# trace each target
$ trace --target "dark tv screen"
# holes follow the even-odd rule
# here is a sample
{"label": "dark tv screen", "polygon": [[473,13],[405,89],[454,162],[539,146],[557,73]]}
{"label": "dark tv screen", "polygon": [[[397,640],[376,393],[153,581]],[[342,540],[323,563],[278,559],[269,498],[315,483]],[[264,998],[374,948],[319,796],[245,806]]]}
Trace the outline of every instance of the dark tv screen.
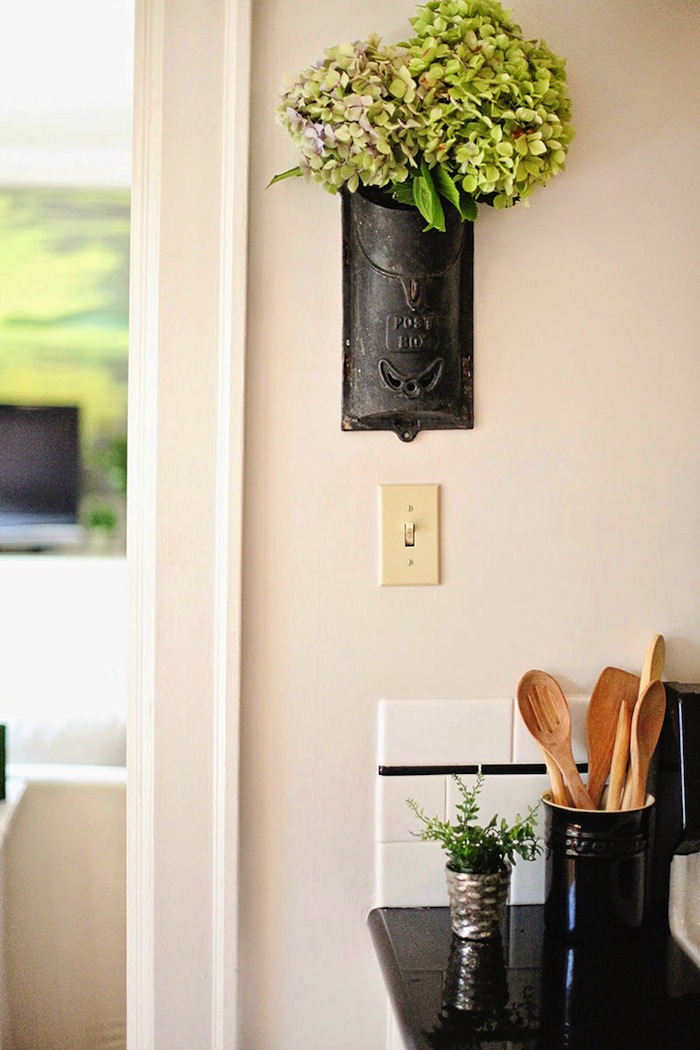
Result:
{"label": "dark tv screen", "polygon": [[75,524],[78,518],[80,490],[80,464],[79,409],[74,406],[32,406],[0,405],[0,543],[4,529],[12,531],[28,526]]}

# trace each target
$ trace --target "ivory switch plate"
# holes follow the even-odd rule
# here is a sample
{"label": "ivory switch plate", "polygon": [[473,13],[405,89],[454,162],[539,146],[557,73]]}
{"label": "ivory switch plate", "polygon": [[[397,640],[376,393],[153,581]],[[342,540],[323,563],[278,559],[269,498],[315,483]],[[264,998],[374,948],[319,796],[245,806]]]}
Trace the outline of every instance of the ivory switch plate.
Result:
{"label": "ivory switch plate", "polygon": [[436,585],[440,583],[439,532],[439,484],[422,484],[418,485],[379,485],[380,503],[380,585],[385,586]]}

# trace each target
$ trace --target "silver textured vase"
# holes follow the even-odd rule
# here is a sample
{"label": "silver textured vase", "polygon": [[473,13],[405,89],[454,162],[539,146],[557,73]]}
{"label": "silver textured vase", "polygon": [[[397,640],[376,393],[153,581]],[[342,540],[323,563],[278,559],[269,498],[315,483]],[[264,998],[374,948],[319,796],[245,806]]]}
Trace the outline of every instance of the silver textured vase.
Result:
{"label": "silver textured vase", "polygon": [[493,874],[476,874],[456,872],[446,865],[446,874],[451,917],[452,929],[456,936],[463,939],[480,940],[499,935],[507,901],[512,867],[508,864],[506,872]]}

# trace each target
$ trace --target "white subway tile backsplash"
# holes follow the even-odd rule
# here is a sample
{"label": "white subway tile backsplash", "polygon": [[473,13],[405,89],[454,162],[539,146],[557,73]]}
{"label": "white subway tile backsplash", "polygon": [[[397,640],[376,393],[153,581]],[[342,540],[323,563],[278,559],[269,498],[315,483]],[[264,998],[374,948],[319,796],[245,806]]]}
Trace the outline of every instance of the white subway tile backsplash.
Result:
{"label": "white subway tile backsplash", "polygon": [[[457,766],[487,764],[542,764],[541,752],[521,720],[515,700],[413,700],[385,699],[380,702],[379,721],[378,765],[390,766]],[[447,901],[444,872],[445,856],[438,843],[421,843],[413,833],[420,830],[420,824],[406,805],[406,798],[414,796],[427,813],[453,819],[457,790],[451,777],[442,775],[377,776],[376,798],[377,900],[378,906],[444,906]],[[546,774],[488,774],[480,799],[480,818],[487,820],[495,813],[512,821],[518,812],[522,814],[550,787]],[[515,863],[511,888],[511,904],[541,903],[544,898],[544,854],[535,861]],[[571,712],[573,753],[576,762],[587,762],[586,731],[587,696],[567,696]],[[537,831],[542,838],[544,817],[540,809]],[[464,778],[470,786],[476,778],[472,774]]]}
{"label": "white subway tile backsplash", "polygon": [[[577,763],[587,762],[586,719],[589,700],[589,696],[573,695],[567,697],[571,716],[572,738],[572,749],[574,758]],[[514,704],[513,745],[512,762],[517,763],[543,763],[542,754],[538,745],[526,727],[520,715],[517,704]]]}
{"label": "white subway tile backsplash", "polygon": [[[544,864],[544,808],[540,806],[537,815],[536,832],[540,841],[541,852],[534,861],[526,861],[519,860],[515,863],[511,885],[511,904],[539,904],[544,902],[545,879]],[[527,805],[539,799],[550,787],[549,777],[545,774],[541,775],[518,775],[508,778],[517,782],[514,786],[514,796],[522,799],[520,813],[525,812]]]}
{"label": "white subway tile backsplash", "polygon": [[[537,803],[543,792],[550,788],[547,774],[505,774],[486,776],[484,785],[479,796],[479,822],[486,822],[495,814],[513,823],[517,814],[525,815],[529,806]],[[532,861],[516,860],[511,883],[510,904],[525,904],[542,903],[544,899],[544,870],[543,853],[536,859]],[[459,799],[459,790],[453,779],[449,778],[447,791],[448,799],[447,815],[450,820],[456,819],[456,804]],[[541,807],[538,813],[537,829],[540,839],[543,833],[543,813]],[[475,775],[462,778],[468,787],[472,787],[475,781]]]}
{"label": "white subway tile backsplash", "polygon": [[[520,860],[514,865],[513,873],[511,882],[510,903],[515,905],[538,904],[544,903],[545,897],[545,873],[544,846],[543,851],[535,860],[527,862]],[[542,832],[540,828],[540,837]]]}
{"label": "white subway tile backsplash", "polygon": [[443,852],[437,843],[380,843],[377,848],[377,907],[407,907],[446,906],[448,901],[445,874],[445,860]]}
{"label": "white subway tile backsplash", "polygon": [[417,700],[383,699],[380,704],[379,729],[379,765],[456,765],[510,762],[512,749],[513,699],[467,700]]}
{"label": "white subway tile backsplash", "polygon": [[[378,906],[440,906],[446,904],[446,894],[444,869],[446,856],[438,844],[421,842],[414,839],[408,841],[378,842],[377,889]],[[528,805],[536,801],[549,786],[546,775],[521,775],[488,776],[481,797],[480,818],[488,820],[495,813],[512,821],[517,813],[525,813]],[[527,862],[520,860],[515,862],[511,885],[510,904],[531,904],[542,903],[544,899],[544,852],[536,860]],[[540,839],[543,834],[543,814],[540,809],[537,826]],[[431,806],[426,802],[426,810],[430,815],[440,813],[438,805]],[[378,778],[401,782],[421,778]],[[448,790],[451,794],[456,785],[451,784]],[[470,776],[465,782],[474,781]],[[429,798],[430,792],[423,796]]]}
{"label": "white subway tile backsplash", "polygon": [[386,776],[378,777],[377,792],[377,840],[384,843],[401,842],[414,843],[418,841],[415,833],[420,831],[422,826],[406,803],[406,798],[414,798],[429,816],[437,815],[443,820],[446,812],[446,777],[442,776]]}

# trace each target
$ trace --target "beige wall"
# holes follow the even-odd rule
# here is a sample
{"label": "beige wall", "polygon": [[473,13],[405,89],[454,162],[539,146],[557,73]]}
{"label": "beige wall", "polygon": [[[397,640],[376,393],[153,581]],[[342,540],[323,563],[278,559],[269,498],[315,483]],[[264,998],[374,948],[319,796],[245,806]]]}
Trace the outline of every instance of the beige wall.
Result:
{"label": "beige wall", "polygon": [[[524,669],[538,665],[558,675],[567,690],[586,692],[607,662],[637,668],[651,632],[662,631],[668,640],[668,677],[700,681],[700,360],[698,142],[700,11],[696,0],[520,0],[514,12],[525,29],[568,57],[577,135],[567,171],[525,209],[506,214],[482,212],[476,228],[475,318],[476,430],[425,434],[407,447],[391,435],[340,432],[340,221],[338,200],[295,181],[263,191],[269,178],[295,161],[273,118],[273,96],[284,77],[319,57],[326,45],[376,31],[397,40],[412,9],[404,3],[257,0],[254,26],[250,336],[248,368],[242,756],[242,1050],[379,1050],[384,1038],[384,995],[364,921],[373,900],[373,810],[376,708],[380,697],[508,697]],[[444,582],[440,588],[380,590],[376,583],[376,485],[385,482],[439,482],[443,487]]]}

